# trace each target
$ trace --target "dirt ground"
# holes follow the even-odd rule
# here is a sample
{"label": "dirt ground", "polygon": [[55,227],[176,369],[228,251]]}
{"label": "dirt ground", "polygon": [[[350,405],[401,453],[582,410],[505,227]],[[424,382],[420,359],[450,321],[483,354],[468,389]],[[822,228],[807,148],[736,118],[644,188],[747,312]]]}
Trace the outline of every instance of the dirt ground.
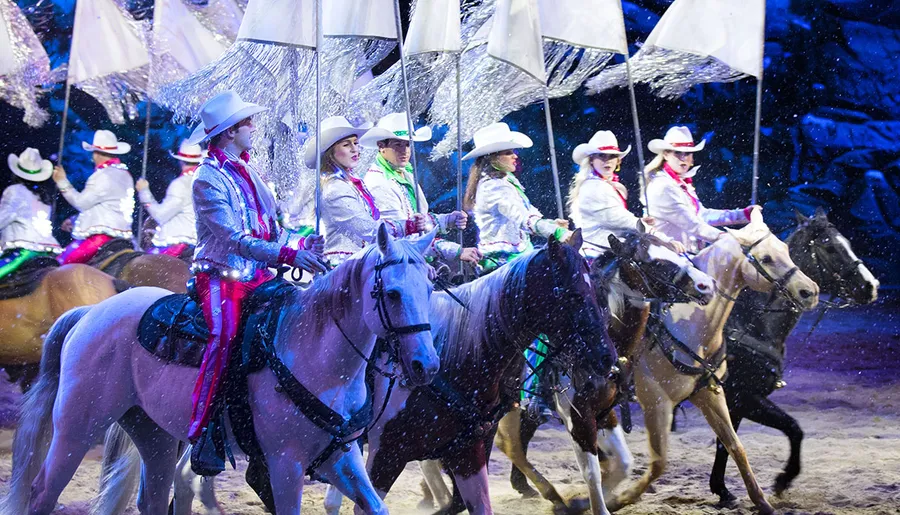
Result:
{"label": "dirt ground", "polygon": [[[787,386],[770,397],[798,419],[806,435],[803,450],[803,471],[785,496],[776,499],[770,487],[788,455],[788,440],[777,432],[745,420],[739,432],[757,477],[778,512],[790,514],[900,514],[900,308],[900,304],[880,302],[874,306],[829,312],[807,345],[801,345],[814,317],[807,314],[788,346]],[[735,468],[730,464],[727,475],[728,486],[741,499],[738,508],[720,509],[706,484],[715,453],[714,437],[698,410],[689,405],[678,416],[679,430],[672,435],[669,470],[639,503],[621,510],[621,514],[741,514],[754,512]],[[549,424],[537,433],[528,455],[565,496],[586,496],[587,492],[573,456],[568,436],[560,424]],[[521,498],[508,484],[509,463],[496,449],[490,466],[491,494],[495,514],[551,513],[550,502]],[[89,499],[96,493],[100,448],[91,452],[62,496],[57,514],[76,515],[88,514]],[[259,501],[244,483],[241,470],[227,472],[217,481],[218,497],[226,513],[245,515],[265,513]],[[0,392],[0,496],[5,493],[10,472],[12,430],[15,426],[18,392],[5,384]],[[416,507],[421,497],[418,465],[410,464],[386,500],[392,513],[421,513]],[[647,463],[646,437],[638,413],[637,426],[627,440],[635,456],[635,475],[643,472]],[[305,489],[304,513],[321,514],[324,485],[310,484]],[[346,501],[342,513],[352,513],[352,507]],[[203,511],[195,501],[195,514]]]}

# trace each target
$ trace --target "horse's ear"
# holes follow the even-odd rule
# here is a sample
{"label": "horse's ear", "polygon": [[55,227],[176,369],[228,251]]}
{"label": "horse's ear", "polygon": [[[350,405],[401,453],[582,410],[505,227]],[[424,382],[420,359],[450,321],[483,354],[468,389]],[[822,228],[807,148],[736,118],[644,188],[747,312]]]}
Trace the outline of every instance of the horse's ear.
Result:
{"label": "horse's ear", "polygon": [[764,223],[762,212],[762,210],[758,208],[752,208],[750,214],[750,223]]}
{"label": "horse's ear", "polygon": [[819,206],[818,206],[815,211],[814,217],[817,218],[827,218],[827,215],[823,207]]}
{"label": "horse's ear", "polygon": [[413,246],[418,250],[420,254],[424,256],[428,250],[437,234],[437,226],[428,233],[419,238],[412,241]]}
{"label": "horse's ear", "polygon": [[808,223],[809,219],[809,218],[805,216],[795,207],[794,209],[794,213],[797,220],[799,224],[804,225]]}
{"label": "horse's ear", "polygon": [[377,232],[376,240],[378,248],[382,255],[385,256],[389,254],[392,238],[389,233],[384,222],[380,222]]}
{"label": "horse's ear", "polygon": [[618,257],[623,257],[627,255],[626,245],[621,241],[613,234],[608,234],[608,243],[609,241],[611,251]]}
{"label": "horse's ear", "polygon": [[574,231],[569,238],[567,243],[571,246],[577,251],[580,251],[584,241],[581,228],[579,228]]}

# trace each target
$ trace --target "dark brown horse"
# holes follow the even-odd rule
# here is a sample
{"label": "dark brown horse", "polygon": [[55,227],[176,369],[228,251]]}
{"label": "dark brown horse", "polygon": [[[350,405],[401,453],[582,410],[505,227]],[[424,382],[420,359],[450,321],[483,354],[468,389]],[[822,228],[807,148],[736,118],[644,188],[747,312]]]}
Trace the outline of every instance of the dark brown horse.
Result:
{"label": "dark brown horse", "polygon": [[[591,263],[591,278],[599,305],[611,307],[613,315],[609,319],[609,334],[616,346],[622,375],[619,384],[627,387],[630,382],[631,359],[642,337],[649,315],[650,301],[678,302],[697,301],[703,303],[708,302],[714,293],[714,281],[656,237],[644,233],[630,232],[623,235],[623,241],[610,236],[610,249]],[[556,409],[570,433],[576,446],[576,458],[589,489],[593,513],[605,513],[604,496],[628,476],[632,459],[613,408],[616,400],[626,406],[631,395],[626,391],[618,392],[616,388],[608,388],[600,395],[588,399],[570,385],[565,377],[548,370],[547,377],[558,377],[557,384],[550,388]],[[550,482],[545,479],[527,459],[527,446],[541,422],[534,417],[522,417],[521,410],[515,409],[501,421],[496,441],[498,446],[514,463],[510,478],[513,487],[527,498],[538,495],[528,484],[526,477],[534,483],[544,498],[553,502],[556,510],[566,507],[565,502]],[[598,430],[605,436],[598,441]]]}

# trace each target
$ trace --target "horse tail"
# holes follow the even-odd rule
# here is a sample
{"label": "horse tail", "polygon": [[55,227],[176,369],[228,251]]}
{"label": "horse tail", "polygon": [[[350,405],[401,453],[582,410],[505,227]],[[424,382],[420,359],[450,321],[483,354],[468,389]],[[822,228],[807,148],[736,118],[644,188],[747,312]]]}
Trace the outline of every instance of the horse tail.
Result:
{"label": "horse tail", "polygon": [[38,381],[26,395],[20,410],[19,423],[14,435],[11,486],[7,496],[0,504],[0,515],[19,515],[28,512],[32,483],[37,476],[48,452],[53,433],[52,413],[59,385],[62,348],[67,335],[89,310],[90,306],[73,308],[61,316],[53,325],[44,341]]}
{"label": "horse tail", "polygon": [[92,504],[90,515],[112,515],[126,512],[137,490],[141,474],[141,458],[136,447],[131,439],[119,424],[113,424],[107,431],[104,442],[104,452],[102,464],[99,494]]}

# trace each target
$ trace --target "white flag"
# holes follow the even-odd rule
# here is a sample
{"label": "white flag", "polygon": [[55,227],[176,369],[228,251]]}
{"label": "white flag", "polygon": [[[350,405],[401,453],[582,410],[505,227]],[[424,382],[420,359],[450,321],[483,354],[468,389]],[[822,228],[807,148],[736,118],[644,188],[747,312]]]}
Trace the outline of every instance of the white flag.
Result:
{"label": "white flag", "polygon": [[542,83],[546,83],[543,47],[538,9],[536,0],[498,0],[487,45],[487,55],[505,62],[521,70]]}
{"label": "white flag", "polygon": [[214,60],[224,53],[226,47],[216,39],[215,35],[205,28],[185,5],[182,0],[156,0],[154,8],[153,37],[153,49],[155,55],[170,55],[186,72],[193,73]]}
{"label": "white flag", "polygon": [[149,55],[138,25],[118,8],[112,0],[78,0],[76,6],[72,40],[69,61],[69,76],[73,83],[77,83],[139,68],[149,63]]}
{"label": "white flag", "polygon": [[393,0],[328,0],[323,7],[323,15],[324,33],[326,37],[343,36],[389,39],[396,40],[397,36]]}
{"label": "white flag", "polygon": [[404,48],[407,55],[435,52],[457,52],[461,51],[460,22],[460,0],[418,0],[408,30]]}
{"label": "white flag", "polygon": [[760,77],[764,36],[765,0],[676,0],[668,9],[648,38],[645,45],[686,52],[703,56],[712,56],[739,72],[756,77]]}
{"label": "white flag", "polygon": [[539,0],[540,22],[543,36],[548,39],[564,42],[580,47],[610,50],[620,54],[628,54],[624,20],[620,0]]}
{"label": "white flag", "polygon": [[276,43],[293,46],[316,48],[315,0],[250,0],[244,15],[238,35],[238,40],[266,43]]}

